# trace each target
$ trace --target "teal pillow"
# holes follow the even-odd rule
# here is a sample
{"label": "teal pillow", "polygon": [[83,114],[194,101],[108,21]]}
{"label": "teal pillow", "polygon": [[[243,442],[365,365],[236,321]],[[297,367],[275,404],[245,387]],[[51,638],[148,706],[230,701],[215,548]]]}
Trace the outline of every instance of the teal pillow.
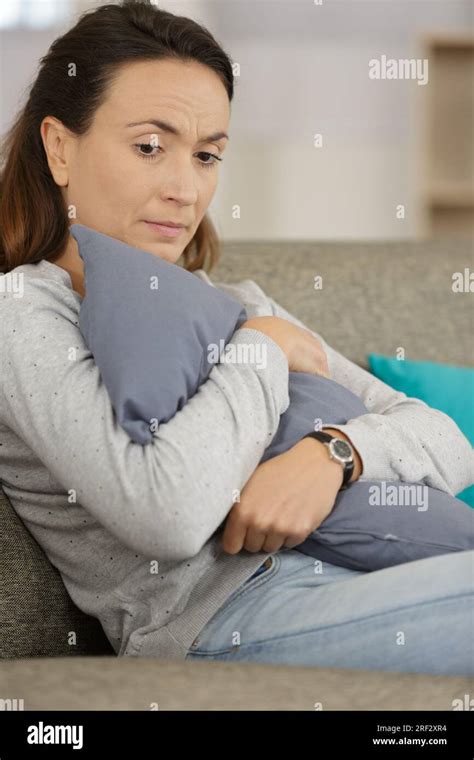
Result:
{"label": "teal pillow", "polygon": [[[376,354],[368,354],[369,369],[373,374],[387,384],[410,397],[419,398],[430,406],[447,414],[453,419],[469,441],[474,447],[474,369],[424,361],[403,360]],[[474,484],[455,496],[474,508]]]}

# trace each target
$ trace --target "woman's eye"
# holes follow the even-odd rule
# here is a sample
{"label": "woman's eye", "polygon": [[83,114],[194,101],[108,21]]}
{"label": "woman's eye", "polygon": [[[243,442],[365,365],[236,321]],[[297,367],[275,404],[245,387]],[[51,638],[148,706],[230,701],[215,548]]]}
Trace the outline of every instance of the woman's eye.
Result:
{"label": "woman's eye", "polygon": [[213,159],[209,164],[206,160],[206,162],[201,162],[203,166],[209,167],[215,165],[218,161],[222,161],[223,159],[214,154],[206,152],[201,152],[199,155],[210,157]]}
{"label": "woman's eye", "polygon": [[[133,145],[137,149],[138,155],[146,160],[155,160],[158,154],[152,152],[156,149],[161,149],[161,146],[156,146],[152,144],[143,143]],[[211,167],[219,161],[224,160],[213,153],[205,152],[200,152],[198,155],[206,157],[205,161],[200,160],[200,164],[204,167]],[[140,152],[143,148],[146,152]],[[209,159],[213,159],[210,162]]]}
{"label": "woman's eye", "polygon": [[143,153],[139,152],[139,154],[142,158],[149,159],[155,159],[157,154],[153,154],[152,152],[155,148],[159,148],[161,146],[156,146],[152,144],[144,143],[140,143],[142,144],[136,144],[134,147],[138,149],[142,149],[143,148],[149,150],[149,152],[145,153]]}

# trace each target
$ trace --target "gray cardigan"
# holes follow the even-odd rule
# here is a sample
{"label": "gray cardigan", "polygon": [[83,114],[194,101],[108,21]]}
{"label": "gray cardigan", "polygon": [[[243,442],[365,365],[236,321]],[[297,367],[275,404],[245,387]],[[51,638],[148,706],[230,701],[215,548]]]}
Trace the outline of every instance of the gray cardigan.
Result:
{"label": "gray cardigan", "polygon": [[[264,552],[229,555],[222,551],[217,533],[231,507],[234,490],[242,488],[255,469],[288,404],[288,361],[278,345],[259,331],[243,328],[235,332],[232,342],[265,343],[269,362],[263,371],[249,363],[216,365],[200,390],[168,423],[161,425],[146,448],[134,443],[116,422],[108,394],[77,326],[81,298],[72,288],[70,277],[63,269],[45,260],[15,268],[14,275],[23,275],[24,295],[19,298],[6,287],[0,288],[0,479],[17,513],[60,573],[71,598],[83,611],[98,618],[117,655],[184,658],[197,634],[233,591],[248,578],[270,554]],[[450,417],[394,390],[335,351],[316,333],[327,353],[331,377],[359,395],[371,412],[336,428],[348,433],[363,461],[363,478],[421,482],[455,495],[473,482],[473,451],[468,441]],[[269,298],[255,282],[247,280],[235,285],[215,284],[244,303],[249,317],[274,314],[302,324]],[[210,282],[202,269],[194,274]]]}

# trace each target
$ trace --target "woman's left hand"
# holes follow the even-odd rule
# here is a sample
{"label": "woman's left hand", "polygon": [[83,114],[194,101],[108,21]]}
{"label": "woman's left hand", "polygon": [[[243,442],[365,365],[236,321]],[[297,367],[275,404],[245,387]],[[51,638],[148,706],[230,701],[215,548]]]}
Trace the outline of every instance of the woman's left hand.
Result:
{"label": "woman's left hand", "polygon": [[221,540],[224,551],[230,554],[236,554],[243,548],[250,552],[275,552],[283,546],[293,548],[305,540],[311,532],[317,529],[333,508],[343,477],[343,471],[340,464],[330,459],[326,446],[313,438],[304,438],[287,451],[259,465],[242,490],[239,501],[235,503],[227,516]]}

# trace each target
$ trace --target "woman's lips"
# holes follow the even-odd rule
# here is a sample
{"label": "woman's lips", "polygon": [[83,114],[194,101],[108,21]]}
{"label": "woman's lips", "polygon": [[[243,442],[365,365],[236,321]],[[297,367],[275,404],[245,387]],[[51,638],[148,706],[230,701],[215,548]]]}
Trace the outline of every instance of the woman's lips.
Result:
{"label": "woman's lips", "polygon": [[145,223],[151,228],[155,230],[159,235],[166,237],[173,238],[177,236],[184,231],[185,227],[172,227],[164,225],[146,221]]}

